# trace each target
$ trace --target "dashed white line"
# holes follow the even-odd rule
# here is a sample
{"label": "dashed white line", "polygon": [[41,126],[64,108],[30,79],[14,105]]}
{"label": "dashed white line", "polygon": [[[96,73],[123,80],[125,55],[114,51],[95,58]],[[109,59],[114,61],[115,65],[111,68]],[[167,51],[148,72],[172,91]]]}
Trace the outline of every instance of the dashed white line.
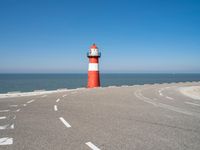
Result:
{"label": "dashed white line", "polygon": [[200,104],[198,104],[190,102],[183,102],[190,105],[199,106],[200,106]]}
{"label": "dashed white line", "polygon": [[162,89],[161,89],[158,91],[160,96],[163,96],[162,91],[164,90]]}
{"label": "dashed white line", "polygon": [[27,102],[28,104],[34,102],[36,100],[34,100],[34,99]]}
{"label": "dashed white line", "polygon": [[2,116],[1,118],[0,116],[0,120],[5,119],[6,119],[6,116]]}
{"label": "dashed white line", "polygon": [[92,143],[90,142],[86,142],[88,143],[84,143],[91,148],[93,150],[101,150],[99,148]]}
{"label": "dashed white line", "polygon": [[170,100],[174,100],[174,98],[167,96],[165,97]]}
{"label": "dashed white line", "polygon": [[27,104],[23,104],[24,107],[28,105]]}
{"label": "dashed white line", "polygon": [[54,111],[57,111],[58,110],[57,105],[54,105]]}
{"label": "dashed white line", "polygon": [[0,110],[0,112],[9,112],[11,110]]}
{"label": "dashed white line", "polygon": [[5,137],[4,138],[0,138],[0,145],[9,145],[13,144],[13,138]]}
{"label": "dashed white line", "polygon": [[10,127],[10,129],[14,129],[14,125],[13,123]]}
{"label": "dashed white line", "polygon": [[17,109],[16,112],[19,112],[20,110],[21,109]]}
{"label": "dashed white line", "polygon": [[14,124],[10,125],[11,124],[6,124],[8,125],[0,126],[0,130],[10,129],[14,129]]}
{"label": "dashed white line", "polygon": [[57,99],[56,102],[59,102],[60,100],[61,99]]}
{"label": "dashed white line", "polygon": [[61,117],[59,118],[62,123],[68,128],[72,127],[71,126],[63,117]]}
{"label": "dashed white line", "polygon": [[67,94],[66,94],[62,96],[63,98],[67,96]]}

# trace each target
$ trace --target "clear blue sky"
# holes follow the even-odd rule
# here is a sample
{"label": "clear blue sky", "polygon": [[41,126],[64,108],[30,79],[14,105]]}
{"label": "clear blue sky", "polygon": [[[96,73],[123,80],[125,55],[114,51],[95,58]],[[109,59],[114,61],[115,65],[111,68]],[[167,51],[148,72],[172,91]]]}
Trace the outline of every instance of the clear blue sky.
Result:
{"label": "clear blue sky", "polygon": [[101,72],[161,73],[200,73],[200,0],[101,0],[12,0],[0,0],[0,73],[59,73],[79,72],[83,73],[87,73],[88,61],[86,54],[89,47],[93,42],[97,43],[102,53],[102,57],[100,61],[100,66]]}

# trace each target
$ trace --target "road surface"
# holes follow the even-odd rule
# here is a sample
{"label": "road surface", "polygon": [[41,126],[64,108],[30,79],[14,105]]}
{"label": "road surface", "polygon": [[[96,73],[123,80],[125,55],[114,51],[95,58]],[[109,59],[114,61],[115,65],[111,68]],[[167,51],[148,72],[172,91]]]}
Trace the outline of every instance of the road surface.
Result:
{"label": "road surface", "polygon": [[185,96],[178,91],[179,87],[199,85],[200,87],[200,82],[188,82],[184,83],[159,84],[149,85],[143,85],[116,87],[112,87],[93,89],[84,89],[43,95],[8,98],[0,98],[0,149],[3,150],[92,150],[154,150],[182,150],[186,149],[195,150],[200,150],[200,100],[196,100]]}

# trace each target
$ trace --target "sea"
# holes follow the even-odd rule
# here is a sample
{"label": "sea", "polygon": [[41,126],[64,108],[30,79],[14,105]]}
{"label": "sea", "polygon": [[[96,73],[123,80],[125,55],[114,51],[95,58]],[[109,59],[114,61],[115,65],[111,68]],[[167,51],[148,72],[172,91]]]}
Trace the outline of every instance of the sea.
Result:
{"label": "sea", "polygon": [[[37,90],[54,90],[67,88],[68,89],[73,89],[77,88],[86,87],[87,85],[87,74],[0,74],[0,93],[17,92],[31,92]],[[145,74],[135,73],[133,74],[101,74],[101,86],[103,87],[112,86],[133,85],[153,84],[156,83],[170,83],[175,82],[200,81],[200,74]]]}

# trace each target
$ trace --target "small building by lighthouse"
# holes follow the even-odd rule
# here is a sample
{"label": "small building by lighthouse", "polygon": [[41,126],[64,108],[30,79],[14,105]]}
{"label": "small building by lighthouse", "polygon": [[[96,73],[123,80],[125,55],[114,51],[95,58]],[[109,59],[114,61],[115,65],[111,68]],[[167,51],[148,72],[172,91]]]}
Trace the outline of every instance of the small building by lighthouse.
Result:
{"label": "small building by lighthouse", "polygon": [[90,88],[99,87],[100,85],[100,81],[99,66],[99,59],[101,55],[101,54],[98,50],[98,46],[97,48],[96,44],[93,44],[90,48],[89,53],[88,51],[87,56],[89,59],[88,74],[88,82],[87,87]]}

